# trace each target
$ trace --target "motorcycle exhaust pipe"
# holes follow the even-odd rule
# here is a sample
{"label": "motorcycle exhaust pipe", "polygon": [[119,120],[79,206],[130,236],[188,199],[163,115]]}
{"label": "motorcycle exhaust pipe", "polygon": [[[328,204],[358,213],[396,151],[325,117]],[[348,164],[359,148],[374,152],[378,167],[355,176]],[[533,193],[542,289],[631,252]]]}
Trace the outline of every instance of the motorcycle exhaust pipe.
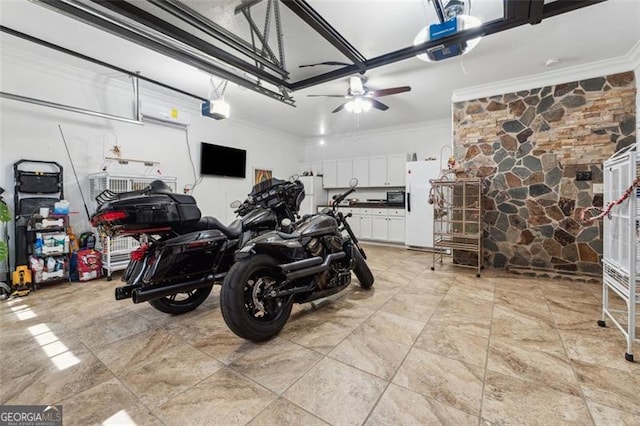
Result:
{"label": "motorcycle exhaust pipe", "polygon": [[212,284],[211,280],[207,279],[200,279],[198,280],[185,282],[161,287],[139,288],[132,290],[132,297],[133,303],[140,303],[168,296],[176,293],[185,292],[208,286]]}
{"label": "motorcycle exhaust pipe", "polygon": [[283,273],[287,274],[291,272],[310,267],[320,265],[323,261],[321,256],[314,257],[293,262],[286,264],[279,265]]}
{"label": "motorcycle exhaust pipe", "polygon": [[298,270],[285,274],[288,281],[320,273],[325,271],[329,269],[329,265],[334,261],[342,259],[346,257],[346,254],[343,250],[342,252],[332,253],[327,256],[323,263],[317,266],[313,266],[305,269]]}

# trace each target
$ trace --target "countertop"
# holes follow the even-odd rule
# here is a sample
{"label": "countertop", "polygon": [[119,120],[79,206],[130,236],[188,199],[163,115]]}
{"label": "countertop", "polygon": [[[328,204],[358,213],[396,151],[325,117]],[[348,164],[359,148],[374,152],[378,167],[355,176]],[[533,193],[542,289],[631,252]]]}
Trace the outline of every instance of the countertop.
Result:
{"label": "countertop", "polygon": [[[345,208],[373,208],[394,209],[405,209],[404,205],[389,205],[385,203],[361,202],[359,203],[353,203],[346,205],[340,205],[340,207]],[[317,207],[331,207],[327,204],[321,204]]]}

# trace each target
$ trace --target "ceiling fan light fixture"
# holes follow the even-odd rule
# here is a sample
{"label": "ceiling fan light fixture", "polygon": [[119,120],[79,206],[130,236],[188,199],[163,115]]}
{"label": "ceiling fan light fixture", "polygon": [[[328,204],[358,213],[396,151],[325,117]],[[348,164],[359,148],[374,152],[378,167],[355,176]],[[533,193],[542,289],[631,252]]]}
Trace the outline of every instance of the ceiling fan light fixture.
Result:
{"label": "ceiling fan light fixture", "polygon": [[368,99],[364,99],[359,97],[350,101],[345,104],[345,109],[350,112],[357,114],[361,114],[360,113],[369,111],[372,107],[372,103]]}
{"label": "ceiling fan light fixture", "polygon": [[[438,45],[432,48],[427,52],[416,55],[417,58],[427,62],[434,62],[451,57],[466,54],[475,48],[482,37],[478,37],[462,43],[456,43],[451,46]],[[466,30],[479,27],[483,24],[480,19],[474,16],[466,15],[458,15],[453,17],[457,19],[457,31]],[[420,31],[414,40],[414,47],[430,40],[430,25]]]}

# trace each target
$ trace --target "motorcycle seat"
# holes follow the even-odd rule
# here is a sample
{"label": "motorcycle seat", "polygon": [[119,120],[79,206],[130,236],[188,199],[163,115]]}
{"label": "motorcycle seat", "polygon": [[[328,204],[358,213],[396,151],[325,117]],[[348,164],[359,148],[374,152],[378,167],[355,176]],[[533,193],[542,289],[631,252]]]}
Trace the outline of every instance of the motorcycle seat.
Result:
{"label": "motorcycle seat", "polygon": [[236,239],[241,235],[242,231],[242,222],[239,220],[235,220],[227,227],[214,217],[205,216],[201,218],[195,226],[195,230],[218,230],[228,237],[232,239]]}

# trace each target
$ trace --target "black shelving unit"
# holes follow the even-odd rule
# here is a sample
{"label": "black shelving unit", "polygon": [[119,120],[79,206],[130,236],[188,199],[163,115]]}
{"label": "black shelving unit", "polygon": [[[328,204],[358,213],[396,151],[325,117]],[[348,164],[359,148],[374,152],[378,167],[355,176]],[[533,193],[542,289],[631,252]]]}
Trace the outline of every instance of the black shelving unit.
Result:
{"label": "black shelving unit", "polygon": [[[55,162],[24,159],[14,163],[14,176],[15,180],[14,203],[16,214],[15,227],[16,243],[15,247],[16,259],[15,266],[30,265],[30,257],[42,259],[41,266],[42,270],[32,270],[33,280],[35,284],[59,281],[68,279],[69,243],[66,233],[68,222],[68,216],[54,214],[55,203],[64,199],[63,172],[63,167]],[[49,216],[45,218],[40,215],[40,208],[49,208]]]}

